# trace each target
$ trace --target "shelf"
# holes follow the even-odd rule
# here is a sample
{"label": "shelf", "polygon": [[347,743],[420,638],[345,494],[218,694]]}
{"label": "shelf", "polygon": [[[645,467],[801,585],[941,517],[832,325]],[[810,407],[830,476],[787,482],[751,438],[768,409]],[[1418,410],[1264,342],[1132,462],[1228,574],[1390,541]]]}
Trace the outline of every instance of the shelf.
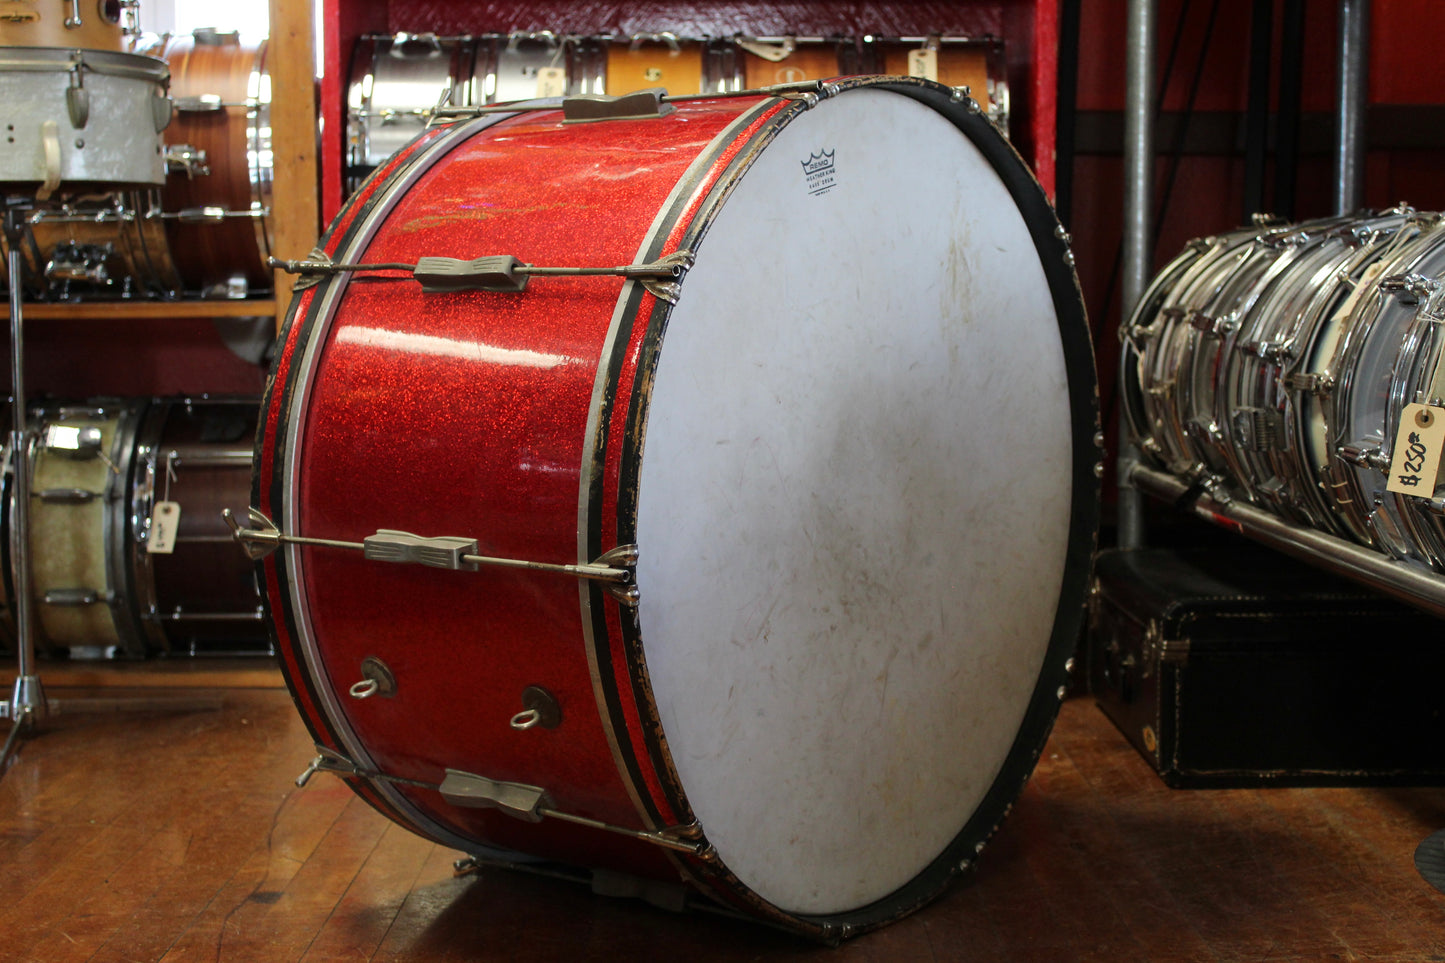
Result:
{"label": "shelf", "polygon": [[121,321],[159,319],[189,319],[227,317],[251,317],[276,316],[276,301],[270,298],[235,300],[35,302],[23,305],[23,317],[28,320],[114,320]]}

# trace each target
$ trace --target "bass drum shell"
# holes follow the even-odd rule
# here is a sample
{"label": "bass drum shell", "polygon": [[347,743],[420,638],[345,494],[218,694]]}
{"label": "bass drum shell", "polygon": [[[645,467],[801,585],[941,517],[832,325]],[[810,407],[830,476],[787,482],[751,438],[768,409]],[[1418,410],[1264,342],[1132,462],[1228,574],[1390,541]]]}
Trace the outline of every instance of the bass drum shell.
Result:
{"label": "bass drum shell", "polygon": [[[539,266],[640,264],[684,250],[697,258],[674,290],[610,277],[534,278],[523,293],[424,293],[408,278],[328,278],[295,299],[261,420],[256,508],[289,536],[357,543],[383,529],[474,539],[479,556],[572,566],[636,544],[636,606],[566,572],[484,567],[475,572],[379,563],[348,547],[285,544],[262,564],[282,665],[317,744],[389,779],[353,780],[357,792],[405,827],[469,852],[689,883],[712,899],[825,940],[851,935],[915,909],[971,864],[1025,783],[1057,711],[1082,614],[1098,518],[1098,413],[1090,337],[1065,241],[1042,191],[996,128],[936,83],[854,80],[823,88],[819,102],[757,96],[684,103],[662,118],[569,125],[547,108],[434,129],[380,170],[333,224],[322,246],[330,258],[372,264],[461,255],[479,243]],[[545,810],[539,823],[451,802],[437,791],[449,771],[545,791]],[[556,728],[526,725],[535,687],[556,710]],[[391,679],[386,696],[355,698],[379,677]]]}
{"label": "bass drum shell", "polygon": [[[248,503],[259,398],[157,398],[148,408],[137,432],[130,516],[134,525],[130,548],[138,620],[150,651],[175,653],[266,652],[270,647],[253,566],[239,549],[221,513],[225,508],[244,519]],[[171,506],[180,514],[172,553],[150,553],[156,511]]]}

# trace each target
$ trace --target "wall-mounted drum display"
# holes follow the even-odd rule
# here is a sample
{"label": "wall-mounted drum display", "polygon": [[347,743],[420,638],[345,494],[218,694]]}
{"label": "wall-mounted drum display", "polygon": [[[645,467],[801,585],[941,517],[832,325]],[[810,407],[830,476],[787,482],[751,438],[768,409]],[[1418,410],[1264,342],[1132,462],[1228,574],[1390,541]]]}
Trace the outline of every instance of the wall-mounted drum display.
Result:
{"label": "wall-mounted drum display", "polygon": [[1369,547],[1409,569],[1445,571],[1445,478],[1436,478],[1441,446],[1434,424],[1445,415],[1445,344],[1438,321],[1445,316],[1445,229],[1439,216],[1401,208],[1287,225],[1262,225],[1195,241],[1157,277],[1126,327],[1120,386],[1131,431],[1149,464],[1220,504],[1240,503],[1299,526]]}
{"label": "wall-mounted drum display", "polygon": [[738,50],[739,89],[752,89],[779,84],[828,79],[862,73],[858,43],[852,38],[784,37],[737,37],[732,40]]}
{"label": "wall-mounted drum display", "polygon": [[[102,657],[270,652],[253,566],[236,553],[221,510],[243,511],[248,500],[258,408],[257,398],[204,398],[100,399],[74,404],[45,403],[31,407],[37,437],[32,449],[29,530],[32,587],[39,650],[55,657],[80,652]],[[7,608],[3,635],[6,647],[14,644],[13,614]],[[15,507],[6,495],[4,519],[7,532]],[[5,553],[8,574],[10,553],[7,539]]]}
{"label": "wall-mounted drum display", "polygon": [[481,857],[595,869],[599,886],[621,873],[690,885],[713,900],[822,939],[842,938],[914,910],[972,864],[1027,779],[1059,706],[1081,620],[1099,513],[1098,413],[1091,344],[1065,235],[1037,183],[995,127],[943,85],[874,77],[784,95],[618,105],[629,116],[569,124],[555,107],[488,115],[434,129],[386,164],[331,226],[322,247],[346,274],[319,267],[293,303],[261,421],[255,513],[237,535],[262,562],[284,670],[329,769],[403,826]]}
{"label": "wall-mounted drum display", "polygon": [[919,77],[954,87],[967,86],[973,99],[982,106],[998,127],[1007,135],[1009,123],[1009,93],[1004,45],[1003,40],[992,37],[965,37],[930,36],[922,37],[883,38],[871,37],[863,39],[863,64],[866,72],[897,76]]}
{"label": "wall-mounted drum display", "polygon": [[475,47],[473,38],[401,33],[394,35],[367,35],[359,39],[353,53],[347,97],[348,117],[348,166],[355,181],[419,135],[426,126],[430,111],[442,103],[463,106],[477,103],[473,90],[473,62]]}

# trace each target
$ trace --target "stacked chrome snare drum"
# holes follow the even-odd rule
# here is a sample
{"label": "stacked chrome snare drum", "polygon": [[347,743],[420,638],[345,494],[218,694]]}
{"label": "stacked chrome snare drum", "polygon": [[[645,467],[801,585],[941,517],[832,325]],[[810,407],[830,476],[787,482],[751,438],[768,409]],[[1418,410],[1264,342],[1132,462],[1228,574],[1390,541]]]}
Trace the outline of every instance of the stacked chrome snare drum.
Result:
{"label": "stacked chrome snare drum", "polygon": [[1445,488],[1436,484],[1445,424],[1445,338],[1445,225],[1440,214],[1419,213],[1403,205],[1390,210],[1283,225],[1261,225],[1194,241],[1157,276],[1124,330],[1121,394],[1132,434],[1151,466],[1187,485],[1189,498],[1206,497],[1216,507],[1239,503],[1266,512],[1291,526],[1366,546],[1409,569],[1445,571]]}
{"label": "stacked chrome snare drum", "polygon": [[354,50],[348,93],[348,165],[353,189],[359,179],[420,133],[438,106],[466,107],[575,94],[618,94],[659,86],[675,94],[727,92],[862,73],[920,77],[953,86],[967,86],[998,127],[1007,131],[1008,93],[1003,42],[993,37],[762,37],[690,38],[667,32],[618,36],[565,36],[546,31],[464,36],[407,33],[362,36]]}

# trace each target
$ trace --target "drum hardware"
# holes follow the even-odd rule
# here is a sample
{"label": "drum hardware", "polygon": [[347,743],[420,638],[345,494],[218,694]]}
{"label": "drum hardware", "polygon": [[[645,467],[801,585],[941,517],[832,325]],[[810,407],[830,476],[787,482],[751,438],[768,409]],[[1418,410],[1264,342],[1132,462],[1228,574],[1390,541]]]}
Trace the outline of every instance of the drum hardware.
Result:
{"label": "drum hardware", "polygon": [[389,667],[379,658],[369,655],[361,663],[363,679],[350,687],[349,694],[355,698],[362,699],[377,695],[387,698],[393,698],[397,691],[395,679]]}
{"label": "drum hardware", "polygon": [[738,37],[733,40],[737,46],[746,51],[771,62],[779,62],[785,59],[797,49],[797,45],[793,37],[786,37],[779,40],[766,40],[759,38]]}
{"label": "drum hardware", "polygon": [[475,555],[478,540],[461,537],[423,537],[400,531],[384,529],[360,542],[297,536],[280,532],[271,520],[254,508],[249,508],[250,521],[260,528],[242,528],[228,508],[222,513],[236,540],[253,560],[265,559],[283,543],[360,550],[368,560],[414,564],[450,570],[476,572],[482,566],[546,572],[604,583],[608,591],[623,604],[635,606],[637,602],[636,588],[632,583],[637,556],[636,546],[624,545],[610,550],[587,565],[561,564]]}
{"label": "drum hardware", "polygon": [[1381,290],[1395,295],[1398,301],[1404,305],[1414,305],[1427,298],[1440,287],[1440,282],[1412,272],[1407,274],[1395,275],[1380,278],[1378,285]]}
{"label": "drum hardware", "polygon": [[98,497],[98,493],[86,489],[70,488],[68,489],[49,489],[35,493],[35,497],[44,502],[58,504],[82,504],[87,503]]}
{"label": "drum hardware", "polygon": [[473,290],[500,293],[519,293],[525,290],[530,277],[563,277],[612,276],[641,280],[645,289],[660,299],[673,303],[677,300],[679,282],[694,259],[690,251],[680,250],[652,262],[612,267],[544,267],[524,263],[510,255],[487,256],[470,260],[436,256],[422,257],[415,263],[334,263],[322,252],[314,251],[307,260],[268,259],[271,267],[303,276],[294,289],[302,290],[319,282],[324,276],[361,271],[408,271],[426,293],[447,293]]}
{"label": "drum hardware", "polygon": [[185,173],[189,179],[199,175],[207,175],[211,173],[206,152],[187,145],[167,145],[165,152],[166,173]]}
{"label": "drum hardware", "polygon": [[1235,411],[1233,417],[1234,427],[1238,444],[1253,451],[1267,451],[1284,447],[1284,416],[1282,411],[1253,408],[1240,408]]}
{"label": "drum hardware", "polygon": [[545,788],[499,780],[448,768],[444,780],[440,783],[404,778],[359,766],[341,754],[317,744],[318,754],[296,780],[297,787],[304,787],[315,773],[322,772],[437,791],[449,804],[465,808],[493,809],[523,821],[535,823],[550,818],[633,838],[706,861],[715,858],[697,823],[670,827],[654,832],[634,830],[552,808],[551,794]]}
{"label": "drum hardware", "polygon": [[[675,104],[712,100],[764,96],[773,96],[804,102],[811,106],[819,100],[833,95],[839,88],[821,81],[808,80],[741,90],[691,94],[670,94],[662,87],[636,93],[648,94],[652,90],[660,91],[656,100],[661,104]],[[434,121],[441,121],[472,117],[492,113],[515,113],[558,109],[556,102],[535,104],[529,103],[458,107],[440,107],[431,111]],[[584,95],[589,104],[608,98],[609,95]],[[625,100],[635,94],[623,94],[610,100]],[[576,98],[564,97],[561,102],[564,110],[568,101]]]}
{"label": "drum hardware", "polygon": [[[112,244],[59,244],[52,251],[43,271],[44,276],[47,281],[61,286],[62,290],[68,293],[70,284],[77,282],[99,286],[107,286],[112,283],[105,263],[115,252]],[[124,288],[129,294],[130,278],[124,278]]]}
{"label": "drum hardware", "polygon": [[63,607],[75,607],[91,605],[101,602],[108,602],[115,597],[113,592],[103,592],[88,588],[70,588],[66,589],[54,589],[46,591],[42,600],[44,604]]}
{"label": "drum hardware", "polygon": [[562,718],[561,708],[556,699],[547,689],[536,685],[532,685],[523,690],[522,696],[523,710],[511,717],[509,724],[513,729],[522,730],[538,727],[545,729],[555,729],[561,724]]}

